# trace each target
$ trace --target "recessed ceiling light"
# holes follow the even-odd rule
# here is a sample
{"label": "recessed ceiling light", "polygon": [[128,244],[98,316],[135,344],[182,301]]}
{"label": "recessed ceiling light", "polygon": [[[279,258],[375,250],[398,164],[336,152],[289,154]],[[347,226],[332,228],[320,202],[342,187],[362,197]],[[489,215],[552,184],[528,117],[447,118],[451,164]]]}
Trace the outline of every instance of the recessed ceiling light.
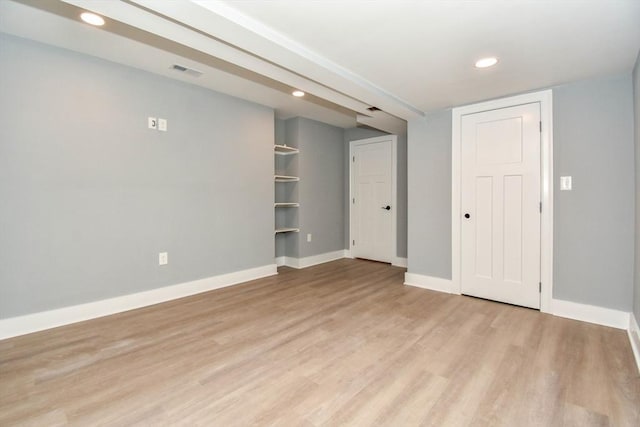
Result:
{"label": "recessed ceiling light", "polygon": [[83,12],[80,16],[81,19],[85,22],[91,25],[97,26],[101,26],[105,23],[104,19],[100,16],[96,14],[89,12]]}
{"label": "recessed ceiling light", "polygon": [[475,67],[478,68],[485,68],[493,66],[498,63],[498,59],[495,57],[486,57],[488,58],[483,58],[477,61],[476,60]]}
{"label": "recessed ceiling light", "polygon": [[302,97],[306,94],[304,92],[299,90],[296,90],[292,92],[292,95],[296,97]]}

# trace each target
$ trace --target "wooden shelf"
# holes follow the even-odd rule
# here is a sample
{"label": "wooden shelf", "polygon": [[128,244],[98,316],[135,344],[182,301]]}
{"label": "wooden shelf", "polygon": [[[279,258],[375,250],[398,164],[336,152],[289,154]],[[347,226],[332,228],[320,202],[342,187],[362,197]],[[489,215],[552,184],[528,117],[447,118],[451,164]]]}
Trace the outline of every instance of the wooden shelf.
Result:
{"label": "wooden shelf", "polygon": [[290,208],[299,207],[299,203],[291,202],[276,202],[275,205],[276,208],[281,207],[286,208]]}
{"label": "wooden shelf", "polygon": [[275,182],[292,182],[299,181],[300,178],[295,176],[277,175],[275,175]]}
{"label": "wooden shelf", "polygon": [[297,154],[300,152],[297,148],[284,145],[276,145],[274,146],[275,154],[282,155]]}
{"label": "wooden shelf", "polygon": [[300,231],[299,228],[278,228],[280,229],[275,229],[275,232],[276,234],[281,233],[294,232],[298,232]]}

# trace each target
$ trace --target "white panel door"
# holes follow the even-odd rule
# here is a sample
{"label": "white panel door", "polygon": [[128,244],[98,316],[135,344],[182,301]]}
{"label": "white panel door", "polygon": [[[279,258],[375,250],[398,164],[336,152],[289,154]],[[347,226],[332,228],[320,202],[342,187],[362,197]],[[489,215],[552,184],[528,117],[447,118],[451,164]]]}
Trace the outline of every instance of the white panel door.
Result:
{"label": "white panel door", "polygon": [[392,218],[391,209],[396,209],[392,204],[392,143],[390,139],[389,141],[361,144],[356,144],[353,149],[352,186],[352,207],[354,215],[354,228],[352,232],[352,254],[355,257],[391,263],[393,251],[392,230]]}
{"label": "white panel door", "polygon": [[461,249],[461,291],[465,294],[533,308],[540,308],[540,140],[540,107],[539,102],[462,116],[461,125],[462,144],[461,159],[461,206],[462,210]]}

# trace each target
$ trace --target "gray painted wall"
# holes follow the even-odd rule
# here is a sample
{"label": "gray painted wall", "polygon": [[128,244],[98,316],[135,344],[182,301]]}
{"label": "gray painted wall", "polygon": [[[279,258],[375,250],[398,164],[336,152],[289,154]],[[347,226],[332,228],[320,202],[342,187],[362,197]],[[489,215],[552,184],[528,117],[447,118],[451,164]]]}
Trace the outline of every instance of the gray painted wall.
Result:
{"label": "gray painted wall", "polygon": [[[554,173],[556,177],[554,207],[554,298],[630,311],[633,272],[634,196],[632,93],[631,76],[624,75],[579,82],[554,88]],[[409,125],[409,188],[411,200],[409,222],[409,272],[451,279],[450,249],[451,245],[450,225],[451,205],[447,195],[451,187],[450,164],[450,147],[451,115],[449,111],[429,115],[425,121],[412,121]],[[574,191],[560,193],[558,185],[559,176],[567,174],[574,177]]]}
{"label": "gray painted wall", "polygon": [[[630,311],[632,298],[634,236],[634,176],[632,83],[630,75],[574,83],[554,88],[554,173],[556,177],[554,191],[554,297],[559,299]],[[573,175],[573,191],[559,191],[559,178],[563,175]]]}
{"label": "gray painted wall", "polygon": [[[299,207],[300,233],[295,234],[298,240],[298,257],[302,258],[344,249],[344,184],[345,179],[344,170],[343,129],[305,118],[297,118],[289,121],[295,121],[298,128],[298,147],[300,151],[298,162],[300,180],[298,184],[300,208]],[[307,233],[312,233],[312,242],[307,242]]]}
{"label": "gray painted wall", "polygon": [[451,110],[428,114],[424,120],[410,121],[408,125],[409,146],[408,167],[408,228],[410,232],[408,236],[408,272],[451,279],[451,141],[452,117]]}
{"label": "gray painted wall", "polygon": [[[274,251],[273,168],[274,117],[271,109],[193,86],[87,56],[7,36],[0,36],[0,201],[0,318],[5,318],[147,290],[201,278],[272,264]],[[169,131],[165,133],[146,129],[147,116],[166,117]],[[158,267],[158,252],[169,252],[169,266]]]}
{"label": "gray painted wall", "polygon": [[[396,256],[403,258],[407,258],[407,139],[406,135],[398,135],[397,158],[397,173],[398,177],[397,188],[397,241]],[[349,181],[350,177],[349,150],[349,142],[355,140],[363,139],[385,135],[388,133],[366,128],[350,128],[344,130],[344,168],[345,180],[344,184],[345,190],[345,205],[344,209],[345,227],[345,235],[344,244],[347,250],[350,246],[349,241],[350,237],[349,230]]]}
{"label": "gray painted wall", "polygon": [[633,89],[634,113],[635,170],[635,238],[634,299],[633,310],[636,320],[640,322],[640,54],[639,52],[633,72]]}

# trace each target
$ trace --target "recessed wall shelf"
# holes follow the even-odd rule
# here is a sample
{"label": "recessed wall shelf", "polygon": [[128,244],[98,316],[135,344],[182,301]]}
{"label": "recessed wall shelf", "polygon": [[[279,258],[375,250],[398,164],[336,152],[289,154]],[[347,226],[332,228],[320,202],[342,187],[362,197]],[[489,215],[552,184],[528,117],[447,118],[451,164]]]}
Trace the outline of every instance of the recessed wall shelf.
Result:
{"label": "recessed wall shelf", "polygon": [[301,179],[300,178],[295,176],[279,175],[275,175],[275,182],[293,182],[298,181]]}
{"label": "recessed wall shelf", "polygon": [[280,155],[284,155],[295,154],[300,153],[298,149],[294,147],[290,147],[286,145],[276,145],[274,146],[275,152],[275,154]]}
{"label": "recessed wall shelf", "polygon": [[294,232],[298,232],[300,231],[299,228],[279,228],[275,230],[275,232],[276,234],[281,233]]}
{"label": "recessed wall shelf", "polygon": [[[292,184],[286,185],[278,185],[278,183],[295,183],[301,179],[298,176],[284,175],[288,173],[293,173],[297,174],[297,158],[287,156],[299,154],[299,148],[282,145],[274,145],[275,161],[276,166],[275,169],[276,173],[283,173],[274,175],[276,195],[274,202],[274,207],[276,210],[276,219],[275,234],[284,235],[280,238],[288,240],[290,239],[283,234],[290,233],[296,233],[300,231],[298,220],[298,210],[289,208],[297,208],[301,205],[295,200],[297,197],[297,190],[296,186]],[[286,158],[280,157],[286,154]]]}

